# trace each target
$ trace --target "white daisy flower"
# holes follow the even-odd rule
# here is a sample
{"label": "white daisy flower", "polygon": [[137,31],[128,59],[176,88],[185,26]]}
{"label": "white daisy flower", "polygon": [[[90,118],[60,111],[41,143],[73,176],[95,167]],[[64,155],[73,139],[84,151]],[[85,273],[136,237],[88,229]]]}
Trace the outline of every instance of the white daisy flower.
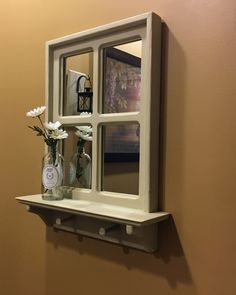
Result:
{"label": "white daisy flower", "polygon": [[84,133],[84,134],[88,133],[92,133],[92,127],[90,126],[85,125],[87,126],[76,126],[76,127],[79,131]]}
{"label": "white daisy flower", "polygon": [[61,126],[61,123],[58,121],[54,123],[51,122],[47,123],[45,121],[44,126],[45,128],[51,131],[53,131],[57,129]]}
{"label": "white daisy flower", "polygon": [[78,130],[78,131],[75,132],[76,135],[84,140],[88,141],[92,141],[92,136],[91,136],[88,134],[84,134]]}
{"label": "white daisy flower", "polygon": [[65,131],[61,129],[55,129],[57,130],[52,130],[52,133],[50,133],[50,137],[57,140],[62,139],[64,139],[68,137],[68,133]]}
{"label": "white daisy flower", "polygon": [[80,115],[81,116],[91,115],[91,112],[81,112]]}
{"label": "white daisy flower", "polygon": [[77,130],[75,133],[76,135],[84,140],[88,141],[92,141],[92,127],[90,126],[76,126]]}
{"label": "white daisy flower", "polygon": [[46,108],[46,106],[40,106],[42,107],[38,107],[26,113],[27,118],[28,117],[33,117],[31,118],[37,117],[44,113],[44,112]]}

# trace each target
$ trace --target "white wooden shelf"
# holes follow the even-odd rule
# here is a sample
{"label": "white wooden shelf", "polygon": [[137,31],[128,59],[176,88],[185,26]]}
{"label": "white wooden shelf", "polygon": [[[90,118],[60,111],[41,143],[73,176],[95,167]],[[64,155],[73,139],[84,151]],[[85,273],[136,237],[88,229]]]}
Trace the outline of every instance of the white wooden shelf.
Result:
{"label": "white wooden shelf", "polygon": [[89,216],[104,219],[112,221],[119,223],[126,223],[127,225],[142,226],[159,222],[167,218],[170,213],[162,212],[146,213],[140,210],[131,209],[118,206],[107,205],[105,204],[83,200],[78,200],[64,199],[60,201],[47,201],[42,199],[42,195],[39,194],[35,195],[18,197],[16,198],[19,202],[30,206],[30,205],[53,210],[59,210],[63,212],[71,213],[75,214]]}
{"label": "white wooden shelf", "polygon": [[51,226],[57,229],[114,243],[143,250],[149,252],[153,252],[157,250],[157,223],[168,218],[169,213],[165,212],[159,212],[147,213],[140,210],[127,208],[118,206],[108,205],[96,202],[81,200],[64,199],[59,201],[51,201],[43,200],[41,194],[25,196],[15,198],[19,201],[19,202],[26,205],[28,211],[39,215],[48,226]]}

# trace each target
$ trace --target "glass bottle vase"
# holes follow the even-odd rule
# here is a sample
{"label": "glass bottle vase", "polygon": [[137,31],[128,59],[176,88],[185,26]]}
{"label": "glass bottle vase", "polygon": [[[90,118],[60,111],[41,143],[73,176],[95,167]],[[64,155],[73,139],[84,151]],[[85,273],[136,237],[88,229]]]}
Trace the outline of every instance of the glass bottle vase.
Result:
{"label": "glass bottle vase", "polygon": [[89,155],[85,152],[85,149],[83,145],[78,148],[78,152],[74,154],[70,162],[70,184],[81,188],[85,188],[90,189],[91,187],[91,159]]}
{"label": "glass bottle vase", "polygon": [[63,199],[63,195],[64,173],[64,160],[63,156],[59,153],[55,147],[49,147],[49,150],[47,154],[43,157],[42,164],[42,198],[45,200],[61,200]]}

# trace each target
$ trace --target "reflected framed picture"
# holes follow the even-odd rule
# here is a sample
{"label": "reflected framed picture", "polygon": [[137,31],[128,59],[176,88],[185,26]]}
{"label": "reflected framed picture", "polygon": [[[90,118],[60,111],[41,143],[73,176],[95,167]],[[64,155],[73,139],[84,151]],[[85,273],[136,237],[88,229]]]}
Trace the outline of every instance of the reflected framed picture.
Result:
{"label": "reflected framed picture", "polygon": [[[103,63],[103,113],[117,113],[136,112],[140,110],[141,77],[141,58],[121,50],[113,47],[104,48]],[[138,124],[127,124],[124,123],[120,124],[107,125],[103,127],[104,162],[124,162],[139,161],[139,134],[140,132]]]}

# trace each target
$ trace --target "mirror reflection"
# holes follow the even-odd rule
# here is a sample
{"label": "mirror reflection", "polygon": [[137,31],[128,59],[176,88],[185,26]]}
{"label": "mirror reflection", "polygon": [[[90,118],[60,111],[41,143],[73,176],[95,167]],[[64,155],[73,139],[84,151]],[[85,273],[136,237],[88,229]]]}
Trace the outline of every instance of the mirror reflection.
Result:
{"label": "mirror reflection", "polygon": [[63,94],[62,111],[63,116],[79,115],[83,112],[92,113],[92,99],[93,93],[92,88],[93,66],[93,52],[84,53],[75,55],[64,58],[63,90]]}
{"label": "mirror reflection", "polygon": [[102,190],[105,191],[132,194],[138,195],[139,191],[139,153],[140,137],[139,139],[140,129],[139,124],[118,123],[120,124],[114,124],[106,125],[102,126],[103,157],[102,155],[103,162],[102,185]]}
{"label": "mirror reflection", "polygon": [[109,47],[103,49],[103,113],[109,113],[132,112],[140,110],[140,101],[141,79],[141,68],[142,42],[140,39],[139,41],[131,42],[117,46]]}
{"label": "mirror reflection", "polygon": [[69,135],[68,140],[64,142],[64,145],[63,149],[66,166],[66,185],[74,187],[91,189],[92,159],[92,125],[79,125],[81,126],[69,127],[65,128]]}

